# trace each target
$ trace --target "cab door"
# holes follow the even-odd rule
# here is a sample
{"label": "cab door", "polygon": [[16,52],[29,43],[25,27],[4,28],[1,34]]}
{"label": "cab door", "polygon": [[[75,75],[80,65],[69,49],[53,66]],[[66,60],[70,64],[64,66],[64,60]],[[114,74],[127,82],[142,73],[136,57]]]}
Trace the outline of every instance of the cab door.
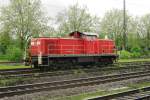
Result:
{"label": "cab door", "polygon": [[87,38],[89,39],[86,39],[84,43],[85,45],[85,50],[86,54],[95,54],[95,48],[96,50],[95,44],[96,46],[96,41],[91,39],[92,38]]}

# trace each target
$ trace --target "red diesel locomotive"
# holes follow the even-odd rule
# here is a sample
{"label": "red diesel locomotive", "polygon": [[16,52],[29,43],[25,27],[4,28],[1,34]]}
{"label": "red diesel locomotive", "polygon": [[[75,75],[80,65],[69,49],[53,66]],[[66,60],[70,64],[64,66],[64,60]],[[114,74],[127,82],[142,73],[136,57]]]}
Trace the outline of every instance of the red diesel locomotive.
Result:
{"label": "red diesel locomotive", "polygon": [[30,61],[32,65],[36,68],[37,67],[51,67],[52,65],[61,64],[71,63],[72,64],[81,64],[102,63],[113,63],[116,59],[117,57],[115,45],[114,41],[109,39],[98,39],[98,34],[94,33],[80,32],[76,31],[69,34],[69,37],[65,38],[52,38],[48,37],[32,38],[31,41],[29,49]]}

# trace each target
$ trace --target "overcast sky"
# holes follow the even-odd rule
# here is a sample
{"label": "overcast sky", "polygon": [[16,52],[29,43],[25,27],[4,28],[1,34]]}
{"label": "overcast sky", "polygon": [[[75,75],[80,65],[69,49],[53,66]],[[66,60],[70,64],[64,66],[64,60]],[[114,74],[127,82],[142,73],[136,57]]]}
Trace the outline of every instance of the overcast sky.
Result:
{"label": "overcast sky", "polygon": [[[81,6],[87,6],[87,9],[88,7],[90,13],[94,15],[96,15],[102,17],[106,11],[111,10],[109,9],[115,8],[122,9],[123,7],[123,0],[40,0],[42,1],[44,12],[45,10],[48,14],[48,16],[54,17],[57,13],[73,4],[77,3]],[[150,0],[126,0],[126,7],[128,11],[131,15],[137,16],[141,16],[147,13],[150,13]],[[0,0],[0,6],[6,5],[8,2],[8,0]]]}

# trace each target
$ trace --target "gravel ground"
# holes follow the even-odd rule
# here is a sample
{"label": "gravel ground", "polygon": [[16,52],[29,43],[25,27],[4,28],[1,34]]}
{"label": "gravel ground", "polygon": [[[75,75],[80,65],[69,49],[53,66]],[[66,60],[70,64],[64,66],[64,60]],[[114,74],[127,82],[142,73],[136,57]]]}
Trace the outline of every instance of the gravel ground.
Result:
{"label": "gravel ground", "polygon": [[145,69],[146,68],[142,68],[138,69],[123,69],[116,71],[117,70],[110,71],[112,70],[108,71],[104,71],[92,72],[86,72],[82,71],[81,73],[76,73],[76,72],[73,74],[56,76],[46,77],[36,78],[32,78],[32,80],[25,81],[21,84],[28,84],[35,83],[46,82],[57,81],[68,80],[72,79],[83,78],[94,77],[104,75],[109,75],[120,74],[132,72],[139,71],[144,71]]}
{"label": "gravel ground", "polygon": [[[74,95],[87,92],[91,92],[99,90],[107,90],[111,88],[116,88],[124,86],[128,83],[135,83],[140,81],[141,80],[146,81],[150,81],[150,77],[144,77],[146,78],[135,79],[131,79],[127,81],[118,82],[114,83],[105,84],[93,86],[80,87],[76,88],[61,90],[52,91],[48,92],[42,92],[30,94],[25,95],[21,96],[16,96],[8,98],[0,99],[1,100],[53,100],[52,98],[56,97],[60,97]],[[134,68],[128,69],[123,69],[116,71],[117,70],[111,71],[105,71],[91,72],[85,73],[87,72],[81,71],[80,72],[82,73],[75,72],[74,74],[58,76],[46,77],[36,78],[32,78],[32,80],[29,80],[22,83],[23,84],[35,83],[44,82],[59,81],[64,80],[68,80],[72,79],[81,78],[93,77],[102,75],[115,74],[119,74],[133,72],[138,71],[142,71],[149,68],[150,67],[144,68],[143,67],[139,69]],[[47,99],[48,98],[50,99]]]}
{"label": "gravel ground", "polygon": [[13,80],[6,80],[5,79],[6,83],[3,83],[0,79],[1,83],[0,81],[0,86],[8,85],[6,86],[14,85],[27,84],[38,83],[45,82],[58,81],[67,80],[81,78],[93,77],[105,75],[110,75],[126,73],[138,71],[143,71],[147,69],[150,69],[150,67],[144,68],[146,67],[141,67],[140,69],[138,68],[122,69],[118,70],[120,69],[116,70],[111,70],[103,71],[99,70],[96,72],[86,72],[81,69],[77,70],[74,70],[74,74],[63,75],[51,76],[44,77],[38,78],[40,77],[36,78],[32,77],[28,78],[17,78]]}
{"label": "gravel ground", "polygon": [[[67,89],[63,89],[51,91],[38,92],[38,93],[29,94],[18,96],[8,97],[4,97],[6,98],[0,99],[1,100],[54,100],[55,97],[55,100],[57,96],[57,100],[62,100],[62,98],[60,97],[75,95],[83,93],[92,92],[100,90],[104,90],[109,91],[111,89],[117,88],[126,87],[130,84],[133,84],[143,82],[149,82],[150,80],[150,76],[146,76],[148,77],[144,77],[131,79],[115,82],[114,82],[103,84],[91,86],[86,86],[74,88]],[[61,99],[58,99],[59,98]]]}

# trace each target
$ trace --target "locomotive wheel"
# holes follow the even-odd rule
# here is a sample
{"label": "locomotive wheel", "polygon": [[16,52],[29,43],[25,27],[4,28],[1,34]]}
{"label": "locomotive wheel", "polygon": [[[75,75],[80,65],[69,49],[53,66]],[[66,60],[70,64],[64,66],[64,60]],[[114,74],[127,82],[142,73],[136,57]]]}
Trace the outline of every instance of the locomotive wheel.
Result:
{"label": "locomotive wheel", "polygon": [[31,67],[34,68],[38,68],[38,63],[35,62],[31,64]]}

